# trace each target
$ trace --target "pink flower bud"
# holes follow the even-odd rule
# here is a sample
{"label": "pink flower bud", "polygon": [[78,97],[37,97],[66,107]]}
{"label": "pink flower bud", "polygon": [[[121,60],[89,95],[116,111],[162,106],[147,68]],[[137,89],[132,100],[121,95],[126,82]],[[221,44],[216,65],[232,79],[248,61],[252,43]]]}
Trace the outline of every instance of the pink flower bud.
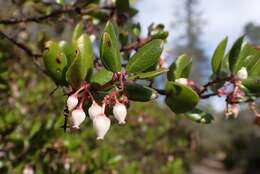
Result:
{"label": "pink flower bud", "polygon": [[101,114],[99,115],[94,117],[93,122],[93,126],[96,132],[97,138],[97,140],[99,140],[103,139],[108,130],[109,130],[111,122],[110,119],[103,114]]}
{"label": "pink flower bud", "polygon": [[178,79],[177,79],[174,81],[183,85],[188,85],[188,80],[185,78],[180,78]]}
{"label": "pink flower bud", "polygon": [[88,110],[88,112],[90,119],[93,119],[97,116],[101,114],[102,114],[102,107],[99,105],[94,101],[93,101],[91,106]]}
{"label": "pink flower bud", "polygon": [[113,112],[114,116],[118,121],[119,124],[125,124],[125,119],[127,114],[127,110],[125,105],[121,103],[117,102],[114,106],[113,108]]}
{"label": "pink flower bud", "polygon": [[73,110],[77,105],[78,103],[78,98],[74,95],[73,95],[69,96],[69,98],[67,100],[67,106],[69,111]]}
{"label": "pink flower bud", "polygon": [[84,111],[82,110],[84,109],[79,108],[72,111],[72,118],[73,128],[75,128],[79,129],[81,127],[79,127],[82,122],[84,121],[86,116]]}

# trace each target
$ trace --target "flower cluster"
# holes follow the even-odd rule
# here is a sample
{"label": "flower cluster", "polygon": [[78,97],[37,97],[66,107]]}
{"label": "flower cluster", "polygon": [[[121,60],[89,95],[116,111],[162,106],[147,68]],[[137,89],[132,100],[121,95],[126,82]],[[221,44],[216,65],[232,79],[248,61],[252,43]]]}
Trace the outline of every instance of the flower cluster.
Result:
{"label": "flower cluster", "polygon": [[[127,109],[125,104],[129,101],[128,100],[126,96],[123,96],[122,99],[118,100],[117,98],[117,94],[116,92],[112,92],[106,95],[103,100],[101,105],[98,104],[93,97],[91,93],[90,89],[88,85],[84,84],[81,88],[69,96],[67,100],[67,107],[71,114],[71,122],[72,126],[71,127],[75,129],[80,129],[80,126],[84,121],[86,117],[86,113],[84,111],[83,106],[85,102],[86,101],[90,99],[92,103],[90,107],[88,109],[88,113],[89,117],[92,121],[94,130],[95,130],[97,137],[98,140],[103,139],[106,134],[110,128],[111,122],[109,118],[106,114],[106,107],[112,105],[113,109],[113,114],[115,118],[118,122],[120,124],[125,124],[126,122]],[[81,99],[79,103],[79,98],[81,98]]]}
{"label": "flower cluster", "polygon": [[[225,83],[222,87],[218,89],[216,94],[220,97],[225,96],[227,97],[227,105],[225,110],[225,114],[226,118],[237,118],[239,114],[240,110],[239,104],[238,103],[245,98],[245,94],[243,90],[241,90],[242,81],[247,79],[248,77],[248,73],[246,67],[241,67],[235,75],[233,75],[226,79]],[[175,82],[189,87],[200,93],[200,91],[206,91],[202,89],[204,87],[200,87],[191,80],[190,80],[186,78],[179,78],[175,80]]]}

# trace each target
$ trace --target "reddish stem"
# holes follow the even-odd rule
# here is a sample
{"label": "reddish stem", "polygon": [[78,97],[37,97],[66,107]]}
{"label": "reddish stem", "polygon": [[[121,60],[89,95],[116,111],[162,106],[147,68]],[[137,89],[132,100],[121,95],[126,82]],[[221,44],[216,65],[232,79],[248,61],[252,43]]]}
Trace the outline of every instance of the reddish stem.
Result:
{"label": "reddish stem", "polygon": [[148,37],[142,40],[138,40],[125,46],[120,49],[121,52],[127,52],[135,49],[135,50],[141,47],[153,39],[150,37]]}
{"label": "reddish stem", "polygon": [[202,94],[206,92],[210,86],[213,86],[215,84],[226,81],[229,81],[234,78],[233,77],[232,75],[228,77],[222,79],[218,78],[214,80],[207,83],[208,84],[203,85],[203,89],[198,93],[201,97],[202,95]]}

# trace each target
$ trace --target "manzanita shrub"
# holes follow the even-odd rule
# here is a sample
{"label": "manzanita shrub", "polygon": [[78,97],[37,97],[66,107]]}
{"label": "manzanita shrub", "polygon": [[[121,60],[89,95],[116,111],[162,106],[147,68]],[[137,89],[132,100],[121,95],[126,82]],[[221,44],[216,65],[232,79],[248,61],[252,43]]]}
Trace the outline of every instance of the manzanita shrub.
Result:
{"label": "manzanita shrub", "polygon": [[[126,124],[127,109],[131,101],[146,102],[156,99],[160,95],[165,96],[165,102],[174,113],[189,117],[195,121],[201,123],[209,123],[213,120],[213,116],[197,108],[199,101],[213,96],[226,97],[226,105],[225,114],[227,118],[232,117],[237,117],[239,113],[239,104],[247,102],[254,102],[260,94],[260,51],[243,41],[244,36],[237,39],[229,51],[225,51],[228,39],[224,38],[217,47],[212,57],[211,64],[212,74],[207,84],[201,85],[189,79],[189,75],[192,68],[192,59],[182,55],[178,58],[167,68],[164,65],[165,63],[161,56],[167,35],[167,33],[162,26],[153,28],[146,39],[139,38],[133,43],[128,43],[130,36],[126,35],[123,41],[118,32],[118,27],[112,21],[108,21],[100,35],[100,40],[94,43],[93,38],[99,38],[98,36],[90,35],[84,31],[84,27],[81,22],[75,27],[71,42],[59,41],[61,42],[48,41],[46,44],[46,50],[43,55],[43,60],[47,71],[49,75],[57,85],[64,88],[68,97],[65,111],[68,115],[65,122],[64,128],[70,127],[71,132],[79,129],[86,116],[90,117],[97,135],[97,139],[103,139],[110,127],[111,122],[109,117],[113,115],[119,124]],[[167,73],[167,79],[165,83],[165,89],[158,89],[153,86],[153,82],[154,78]],[[94,50],[93,44],[99,44],[99,50]],[[93,55],[95,51],[99,51],[99,57]]]}
{"label": "manzanita shrub", "polygon": [[[120,124],[127,124],[127,111],[131,101],[146,102],[156,99],[161,95],[165,97],[165,103],[174,113],[184,117],[188,117],[197,122],[205,124],[211,123],[213,116],[199,109],[198,103],[213,96],[225,97],[226,105],[225,114],[227,118],[239,116],[239,105],[243,103],[249,103],[252,109],[259,118],[254,101],[260,96],[260,51],[248,43],[244,42],[244,36],[237,39],[229,51],[226,51],[228,39],[224,38],[217,47],[211,59],[211,75],[208,83],[201,85],[189,78],[192,67],[192,59],[183,54],[179,57],[167,68],[165,59],[161,56],[168,34],[163,25],[151,25],[148,29],[147,37],[140,37],[141,27],[139,23],[133,23],[130,19],[138,12],[129,5],[129,1],[117,0],[109,3],[104,6],[94,2],[85,3],[66,4],[62,1],[56,1],[61,4],[61,9],[45,16],[0,21],[3,24],[14,24],[22,22],[39,22],[63,14],[75,13],[81,17],[74,29],[70,41],[57,41],[51,40],[45,43],[45,50],[43,54],[36,55],[26,47],[1,32],[0,34],[24,50],[29,56],[42,57],[46,72],[59,88],[62,88],[68,97],[65,102],[64,117],[65,115],[64,129],[69,128],[72,133],[80,129],[85,129],[81,126],[87,116],[91,119],[98,139],[103,139],[111,125],[110,119],[112,115]],[[165,89],[157,89],[153,83],[155,78],[166,74]],[[101,27],[103,31],[97,32]]]}

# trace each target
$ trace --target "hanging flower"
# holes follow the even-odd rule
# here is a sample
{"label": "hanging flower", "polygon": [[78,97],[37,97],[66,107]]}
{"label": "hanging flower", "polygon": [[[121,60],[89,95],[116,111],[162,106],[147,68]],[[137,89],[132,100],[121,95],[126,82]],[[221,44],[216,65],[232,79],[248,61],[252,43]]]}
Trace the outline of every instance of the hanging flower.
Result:
{"label": "hanging flower", "polygon": [[67,99],[67,106],[69,111],[73,110],[77,105],[78,103],[78,99],[76,95],[72,95],[68,97],[70,98]]}
{"label": "hanging flower", "polygon": [[100,115],[94,117],[93,122],[93,126],[96,132],[97,138],[97,140],[99,140],[103,139],[106,134],[108,131],[110,127],[111,122],[109,118],[104,114],[100,114]]}
{"label": "hanging flower", "polygon": [[118,121],[119,124],[125,124],[125,119],[127,114],[127,110],[125,105],[119,102],[116,102],[116,103],[113,108],[113,112],[114,116]]}
{"label": "hanging flower", "polygon": [[82,108],[79,108],[72,111],[72,120],[73,128],[79,129],[80,128],[80,124],[85,120],[86,116],[86,115]]}
{"label": "hanging flower", "polygon": [[94,119],[94,118],[102,113],[102,107],[99,105],[93,100],[92,104],[88,110],[89,117],[92,119]]}

